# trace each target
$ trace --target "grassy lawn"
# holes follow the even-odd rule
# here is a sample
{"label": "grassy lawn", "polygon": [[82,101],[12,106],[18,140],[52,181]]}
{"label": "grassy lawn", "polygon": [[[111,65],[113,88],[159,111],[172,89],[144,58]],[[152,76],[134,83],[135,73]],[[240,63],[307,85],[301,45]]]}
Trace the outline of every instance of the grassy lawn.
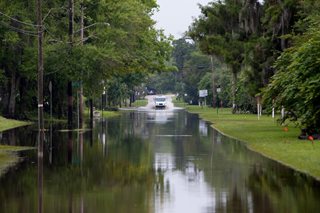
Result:
{"label": "grassy lawn", "polygon": [[[217,110],[212,108],[187,105],[186,107],[187,111],[198,114],[203,119],[211,122],[213,127],[217,129],[224,134],[242,141],[246,144],[248,148],[279,162],[300,171],[308,174],[320,180],[320,140],[315,140],[313,144],[311,141],[301,140],[297,138],[301,130],[292,124],[288,126],[288,131],[284,131],[284,127],[280,125],[270,116],[263,115],[258,121],[257,115],[247,114],[232,114],[230,109],[219,109],[219,114],[217,114]],[[176,106],[183,106],[182,102],[178,103]]]}
{"label": "grassy lawn", "polygon": [[32,123],[28,122],[20,121],[10,119],[6,119],[6,118],[0,116],[0,132],[10,129],[26,125],[30,125]]}
{"label": "grassy lawn", "polygon": [[[102,114],[102,110],[94,110],[100,112],[101,117],[103,115],[104,118],[115,117],[115,116],[119,116],[121,114],[117,111],[106,111],[104,110]],[[87,107],[84,111],[84,116],[88,118],[89,118],[90,114],[89,115],[89,110]]]}
{"label": "grassy lawn", "polygon": [[103,111],[103,114],[101,110],[98,110],[100,113],[102,117],[102,114],[104,118],[108,118],[118,116],[120,115],[120,113],[116,111]]}
{"label": "grassy lawn", "polygon": [[142,107],[147,105],[148,104],[148,100],[146,99],[140,99],[142,100],[137,100],[131,105],[134,107]]}

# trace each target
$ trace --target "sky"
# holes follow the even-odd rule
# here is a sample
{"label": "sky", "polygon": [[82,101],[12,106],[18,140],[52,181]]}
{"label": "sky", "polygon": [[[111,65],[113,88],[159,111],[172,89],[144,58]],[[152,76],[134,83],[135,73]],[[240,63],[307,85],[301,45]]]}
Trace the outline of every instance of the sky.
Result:
{"label": "sky", "polygon": [[164,29],[166,35],[172,35],[177,39],[182,37],[184,32],[188,30],[189,25],[191,25],[193,18],[197,18],[201,13],[197,3],[199,3],[202,5],[206,5],[213,0],[157,0],[160,9],[158,13],[157,11],[153,17],[153,19],[157,22],[156,27],[159,29]]}

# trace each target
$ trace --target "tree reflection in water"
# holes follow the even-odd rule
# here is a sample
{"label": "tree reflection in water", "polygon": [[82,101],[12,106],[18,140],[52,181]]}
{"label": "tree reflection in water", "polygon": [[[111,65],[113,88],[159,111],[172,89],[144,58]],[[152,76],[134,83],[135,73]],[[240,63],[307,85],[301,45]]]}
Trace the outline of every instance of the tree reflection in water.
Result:
{"label": "tree reflection in water", "polygon": [[[62,132],[57,130],[64,129],[62,124],[53,126],[52,143],[48,140],[45,144],[45,153],[42,170],[38,170],[36,150],[21,153],[25,160],[0,178],[0,212],[37,212],[38,189],[37,180],[37,173],[43,171],[43,212],[189,212],[314,212],[318,210],[320,194],[319,185],[313,180],[249,151],[240,143],[221,135],[208,126],[205,122],[199,122],[197,116],[179,112],[166,113],[162,110],[157,116],[166,116],[160,119],[152,112],[127,112],[118,118],[95,120],[93,131],[75,132]],[[9,143],[11,138],[15,138],[14,143],[18,145],[34,145],[38,134],[30,128],[22,128],[14,131],[14,136],[4,132],[2,141]]]}

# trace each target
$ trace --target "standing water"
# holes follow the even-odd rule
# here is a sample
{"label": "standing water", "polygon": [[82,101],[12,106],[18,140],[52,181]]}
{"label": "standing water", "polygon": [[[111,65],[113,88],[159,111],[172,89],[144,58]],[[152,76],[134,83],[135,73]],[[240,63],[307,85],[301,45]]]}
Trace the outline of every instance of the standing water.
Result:
{"label": "standing water", "polygon": [[[38,211],[38,202],[42,200],[43,212],[142,212],[241,212],[320,212],[320,188],[318,183],[312,179],[247,150],[241,143],[221,135],[196,116],[182,111],[172,111],[155,110],[147,112],[125,112],[117,118],[95,121],[94,130],[81,133],[59,131],[64,128],[58,125],[53,127],[52,142],[46,134],[43,172],[38,170],[36,150],[21,153],[23,160],[15,167],[8,170],[0,179],[0,212],[28,212],[33,213]],[[3,133],[0,142],[4,144],[36,146],[37,133],[34,127],[25,127]],[[37,178],[38,172],[43,176],[43,189],[38,189]],[[39,199],[39,191],[42,191],[42,199]]]}

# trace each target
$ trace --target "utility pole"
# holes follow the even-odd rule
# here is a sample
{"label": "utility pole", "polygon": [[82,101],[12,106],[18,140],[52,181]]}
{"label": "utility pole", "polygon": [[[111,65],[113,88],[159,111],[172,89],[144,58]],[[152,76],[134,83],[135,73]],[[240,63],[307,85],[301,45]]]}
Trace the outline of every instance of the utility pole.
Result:
{"label": "utility pole", "polygon": [[[72,129],[73,119],[73,102],[72,85],[72,81],[68,81],[67,89],[68,101],[68,129]],[[74,13],[74,2],[73,0],[69,0],[69,32],[68,30],[69,37],[70,49],[72,49],[73,45],[73,31]]]}
{"label": "utility pole", "polygon": [[[80,101],[79,108],[79,129],[82,129],[83,127],[83,91],[82,76],[82,72],[81,74],[80,91],[80,98],[79,103]],[[81,45],[83,45],[84,33],[84,8],[83,3],[82,1],[81,8]]]}
{"label": "utility pole", "polygon": [[41,0],[37,0],[36,2],[37,20],[38,42],[38,66],[37,64],[38,72],[38,129],[39,133],[38,148],[38,212],[43,212],[43,152],[44,134],[43,101],[43,74],[44,70],[43,61],[43,36],[42,13],[42,4]]}
{"label": "utility pole", "polygon": [[213,103],[213,108],[216,107],[216,96],[217,94],[215,81],[214,66],[213,56],[211,55],[210,57],[211,63],[212,77],[211,75],[212,79],[212,87]]}

